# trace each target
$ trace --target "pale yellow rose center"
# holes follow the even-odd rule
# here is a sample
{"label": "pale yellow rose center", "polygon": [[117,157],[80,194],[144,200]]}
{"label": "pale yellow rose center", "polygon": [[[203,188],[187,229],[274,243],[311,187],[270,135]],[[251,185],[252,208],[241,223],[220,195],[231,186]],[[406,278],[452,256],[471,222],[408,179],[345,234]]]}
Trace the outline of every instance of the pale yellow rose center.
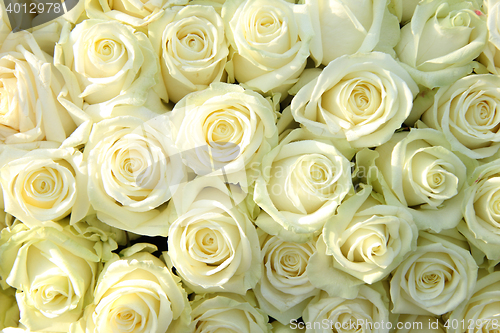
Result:
{"label": "pale yellow rose center", "polygon": [[[51,285],[49,286],[45,286],[41,287],[38,291],[40,298],[41,303],[45,305],[49,303],[58,304],[65,302],[68,296],[68,294],[67,290],[65,290],[64,286],[59,285],[57,286]],[[67,288],[67,283],[66,286]]]}
{"label": "pale yellow rose center", "polygon": [[204,45],[204,36],[201,36],[197,34],[191,33],[189,33],[181,39],[181,43],[182,43],[193,51],[195,52],[199,52],[203,49]]}
{"label": "pale yellow rose center", "polygon": [[397,217],[391,216],[382,216],[374,215],[369,217],[361,216],[354,216],[349,228],[345,232],[339,236],[341,240],[339,244],[343,256],[348,260],[355,263],[369,263],[384,268],[390,265],[401,248],[401,242],[399,232],[400,221]]}
{"label": "pale yellow rose center", "polygon": [[49,318],[55,318],[69,310],[72,306],[72,301],[74,294],[71,282],[64,272],[57,267],[53,267],[45,272],[34,277],[31,287],[30,294],[36,308]]}
{"label": "pale yellow rose center", "polygon": [[269,13],[265,13],[257,18],[255,24],[257,33],[261,36],[266,35],[272,35],[277,32],[280,28],[282,23],[274,11]]}
{"label": "pale yellow rose center", "polygon": [[415,279],[415,290],[421,300],[431,299],[437,297],[447,290],[447,287],[451,282],[456,273],[452,266],[451,266],[445,261],[441,261],[440,256],[435,260],[422,260],[417,262],[413,265],[412,269],[407,272],[407,278],[411,277]]}
{"label": "pale yellow rose center", "polygon": [[[458,192],[459,180],[455,173],[456,171],[455,164],[450,162],[448,158],[438,158],[439,154],[436,147],[430,147],[417,150],[407,163],[408,165],[405,170],[407,177],[403,179],[405,198],[409,207],[424,204],[435,206],[441,205],[445,201],[455,196]],[[457,157],[451,156],[455,159]]]}
{"label": "pale yellow rose center", "polygon": [[[465,113],[465,119],[470,127],[474,130],[484,134],[493,132],[496,133],[500,130],[500,114],[497,109],[498,100],[486,95],[483,95],[478,98],[474,98],[469,105]],[[459,119],[454,121],[460,124]],[[467,132],[471,131],[466,128]]]}
{"label": "pale yellow rose center", "polygon": [[138,332],[142,325],[142,316],[135,311],[126,306],[121,306],[123,307],[118,307],[113,309],[112,313],[110,314],[111,318],[111,324],[113,328],[113,332]]}
{"label": "pale yellow rose center", "polygon": [[166,174],[166,166],[167,162],[165,153],[160,142],[154,137],[149,135],[141,136],[131,133],[125,135],[119,139],[109,148],[104,158],[104,167],[103,182],[107,193],[117,201],[123,205],[132,205],[137,201],[145,200],[158,185],[160,183],[165,182]]}
{"label": "pale yellow rose center", "polygon": [[164,51],[172,58],[184,65],[199,67],[208,65],[207,61],[214,60],[218,50],[214,47],[218,42],[217,29],[214,24],[205,18],[191,16],[176,21],[168,25],[163,35],[163,42],[165,46]]}
{"label": "pale yellow rose center", "polygon": [[345,193],[348,189],[349,185],[345,184],[340,185],[344,176],[351,173],[344,169],[344,165],[340,156],[325,155],[318,153],[291,156],[274,162],[270,171],[271,177],[267,186],[268,191],[274,204],[278,210],[288,211],[303,214],[310,214],[316,211],[325,204],[326,201],[331,200],[339,193]]}
{"label": "pale yellow rose center", "polygon": [[24,202],[32,206],[45,209],[49,209],[62,202],[65,199],[72,195],[72,189],[69,185],[74,183],[75,179],[69,170],[61,170],[51,167],[42,167],[42,168],[30,171],[24,179],[23,185],[22,198]]}
{"label": "pale yellow rose center", "polygon": [[[81,54],[78,56],[83,58],[83,62],[77,64],[78,68],[75,70],[86,78],[106,78],[114,76],[123,70],[129,58],[127,49],[119,39],[112,35],[102,36],[92,38],[85,42],[86,54]],[[109,89],[116,89],[114,86]]]}
{"label": "pale yellow rose center", "polygon": [[263,279],[267,279],[271,284],[282,293],[296,295],[307,293],[314,289],[306,273],[306,269],[310,258],[315,251],[315,247],[312,241],[300,244],[291,242],[286,242],[275,236],[267,239],[262,249],[265,254],[262,267],[266,270],[263,274]]}
{"label": "pale yellow rose center", "polygon": [[471,22],[471,18],[469,14],[465,12],[459,12],[457,13],[451,17],[450,21],[451,25],[455,27],[459,27],[460,26],[467,27],[469,26]]}
{"label": "pale yellow rose center", "polygon": [[[293,19],[293,12],[286,6],[282,6],[262,5],[258,5],[250,6],[239,18],[241,30],[237,33],[242,35],[246,43],[248,43],[250,48],[261,50],[288,58],[287,52],[300,40],[295,22]],[[269,63],[273,68],[277,59],[270,59]]]}
{"label": "pale yellow rose center", "polygon": [[226,235],[219,230],[205,227],[200,228],[196,227],[189,230],[188,237],[189,241],[188,248],[192,258],[205,263],[210,266],[218,266],[231,257],[232,253],[232,248],[228,245],[229,241],[226,239]]}
{"label": "pale yellow rose center", "polygon": [[218,147],[227,143],[232,143],[237,145],[241,143],[245,133],[244,129],[247,125],[248,119],[238,110],[229,109],[225,110],[218,110],[210,113],[203,124],[203,128],[205,135],[206,142],[213,148]]}
{"label": "pale yellow rose center", "polygon": [[111,61],[115,58],[122,53],[122,44],[114,40],[108,39],[97,40],[94,45],[94,49],[95,53],[103,62],[107,62]]}
{"label": "pale yellow rose center", "polygon": [[296,179],[296,181],[301,183],[301,187],[307,189],[306,191],[311,194],[318,192],[324,195],[329,195],[335,191],[335,181],[337,177],[335,165],[325,156],[318,154],[310,154],[299,158],[293,171],[292,175],[292,179]]}
{"label": "pale yellow rose center", "polygon": [[[362,80],[358,77],[352,78],[350,76],[345,78],[330,89],[324,92],[321,98],[320,107],[324,110],[341,119],[348,122],[353,126],[365,123],[381,112],[381,107],[383,103],[383,95],[379,87],[379,83],[376,78],[372,78],[373,73],[360,73],[365,76]],[[322,122],[326,122],[323,118]]]}
{"label": "pale yellow rose center", "polygon": [[275,269],[283,272],[285,276],[290,277],[297,277],[303,275],[307,266],[308,258],[306,254],[298,248],[289,248],[278,251],[279,261],[274,263],[274,265],[279,265],[279,268]]}

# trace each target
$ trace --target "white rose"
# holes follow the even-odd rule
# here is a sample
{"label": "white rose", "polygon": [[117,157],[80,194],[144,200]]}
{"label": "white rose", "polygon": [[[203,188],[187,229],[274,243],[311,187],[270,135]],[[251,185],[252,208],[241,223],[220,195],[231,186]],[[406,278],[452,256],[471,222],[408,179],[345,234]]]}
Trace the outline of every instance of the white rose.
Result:
{"label": "white rose", "polygon": [[67,93],[63,87],[65,83],[61,75],[52,64],[53,59],[41,49],[33,35],[25,31],[20,31],[9,35],[8,39],[2,47],[0,55],[0,144],[16,145],[22,148],[31,149],[38,147],[57,148],[83,121],[78,115],[69,113],[58,101],[58,97]]}
{"label": "white rose", "polygon": [[465,191],[465,195],[462,208],[465,223],[459,224],[458,229],[468,240],[472,244],[481,250],[489,260],[500,260],[500,213],[499,209],[500,201],[500,160],[496,160],[478,167],[470,178],[470,185]]}
{"label": "white rose", "polygon": [[17,289],[16,296],[20,311],[20,322],[26,327],[34,331],[67,332],[71,323],[75,322],[82,316],[84,308],[91,300],[96,278],[103,253],[98,251],[100,241],[89,239],[85,235],[75,234],[65,220],[62,226],[52,227],[37,227],[30,229],[20,223],[10,230],[6,228],[2,231],[0,241],[0,255],[2,259],[0,266],[0,274],[2,281]]}
{"label": "white rose", "polygon": [[205,89],[213,82],[218,82],[225,79],[225,68],[228,52],[228,46],[224,32],[224,24],[220,16],[213,7],[206,5],[191,5],[184,7],[176,7],[166,10],[160,19],[148,27],[150,40],[160,60],[162,80],[156,86],[159,96],[165,100],[176,103],[187,94],[196,91]]}
{"label": "white rose", "polygon": [[324,68],[320,75],[300,89],[291,102],[291,111],[295,120],[300,123],[315,134],[347,139],[352,146],[357,148],[377,146],[389,140],[396,129],[398,129],[410,113],[414,96],[418,93],[418,87],[404,69],[392,58],[387,54],[374,52],[367,54],[359,54],[337,58]]}
{"label": "white rose", "polygon": [[[500,272],[496,271],[485,276],[478,280],[472,297],[466,302],[464,302],[453,309],[448,318],[448,333],[455,333],[468,332],[472,333],[487,332],[496,333],[500,328]],[[453,324],[458,321],[459,325]]]}
{"label": "white rose", "polygon": [[500,146],[500,113],[498,109],[500,105],[500,77],[489,74],[482,75],[471,75],[460,79],[452,85],[439,88],[434,96],[434,103],[422,114],[422,121],[428,126],[443,131],[453,150],[462,153],[471,158],[480,159],[492,156],[497,152]]}
{"label": "white rose", "polygon": [[311,238],[312,233],[319,231],[327,219],[336,212],[337,207],[352,187],[350,161],[339,151],[338,147],[350,154],[350,151],[328,138],[315,136],[303,129],[296,129],[286,136],[277,147],[263,157],[259,176],[256,181],[254,195],[254,200],[263,210],[256,220],[256,224],[269,234],[277,235],[291,241]]}
{"label": "white rose", "polygon": [[261,275],[260,261],[261,257],[258,236],[255,227],[243,210],[239,209],[232,200],[232,196],[222,178],[208,177],[201,177],[185,185],[174,198],[175,209],[178,216],[172,223],[168,232],[168,266],[174,266],[186,285],[196,293],[219,292],[231,292],[241,294],[245,294],[248,289],[255,287]]}
{"label": "white rose", "polygon": [[191,309],[188,302],[186,293],[181,286],[179,278],[172,274],[162,261],[146,251],[155,251],[156,247],[149,244],[136,243],[133,247],[123,250],[120,257],[117,256],[106,264],[98,279],[95,289],[93,303],[87,307],[83,319],[71,326],[71,333],[78,333],[89,332],[96,333],[106,333],[110,332],[119,333],[133,332],[138,333],[169,333],[186,332],[190,321],[190,315]]}
{"label": "white rose", "polygon": [[0,329],[3,329],[7,327],[18,327],[20,315],[19,310],[15,296],[15,288],[10,288],[4,289],[0,287]]}
{"label": "white rose", "polygon": [[254,162],[260,162],[263,155],[270,151],[272,147],[277,146],[277,135],[276,116],[271,103],[259,94],[236,85],[221,83],[213,83],[205,90],[188,94],[177,104],[169,115],[171,124],[171,132],[176,146],[183,156],[187,165],[199,175],[205,175],[213,172],[221,174],[221,167],[226,174],[244,171]]}
{"label": "white rose", "polygon": [[455,0],[432,0],[418,3],[410,22],[401,29],[401,38],[395,50],[403,66],[418,83],[426,87],[431,88],[448,85],[460,78],[472,72],[474,65],[473,60],[479,56],[485,46],[488,36],[484,14],[476,8],[472,2]]}
{"label": "white rose", "polygon": [[200,298],[194,300],[192,304],[193,310],[192,314],[193,322],[193,331],[203,333],[213,332],[242,333],[271,333],[271,326],[268,322],[268,316],[262,311],[256,307],[256,303],[249,292],[245,297],[232,294],[226,294],[222,295],[214,294]]}
{"label": "white rose", "polygon": [[259,302],[259,307],[271,316],[283,324],[287,324],[293,319],[300,318],[304,309],[312,297],[319,293],[319,289],[316,289],[311,283],[306,272],[306,268],[310,258],[316,250],[314,242],[310,241],[303,243],[287,242],[282,240],[277,237],[262,233],[261,237],[262,257],[262,278],[254,289],[255,294]]}
{"label": "white rose", "polygon": [[164,132],[168,125],[166,117],[157,117],[145,122],[143,119],[127,116],[122,116],[99,122],[94,126],[84,152],[84,158],[88,165],[89,182],[88,187],[88,195],[91,205],[97,212],[97,217],[102,221],[112,226],[139,234],[152,236],[167,235],[168,223],[165,221],[167,202],[175,192],[176,186],[185,181],[187,176],[181,160],[175,149],[171,140]]}
{"label": "white rose", "polygon": [[[318,250],[311,259],[308,269],[308,274],[312,282],[316,287],[324,289],[332,296],[351,295],[362,282],[371,284],[384,278],[401,263],[410,252],[415,250],[418,233],[417,228],[413,222],[411,214],[403,208],[383,204],[374,198],[377,194],[373,192],[370,186],[366,186],[362,190],[345,201],[340,205],[337,214],[328,219],[323,230],[322,240],[318,241]],[[333,278],[324,279],[325,274]]]}
{"label": "white rose", "polygon": [[305,0],[314,28],[315,35],[311,44],[311,54],[317,64],[327,65],[335,59],[345,55],[375,51],[379,51],[390,54],[394,54],[393,47],[399,42],[399,23],[397,17],[390,13],[387,6],[387,1],[381,0],[352,0],[345,2],[338,0]]}
{"label": "white rose", "polygon": [[393,313],[425,315],[441,315],[456,308],[461,303],[468,300],[473,293],[477,275],[477,266],[464,241],[428,233],[422,231],[419,236],[417,250],[400,265],[393,274],[390,290],[392,302],[394,303]]}
{"label": "white rose", "polygon": [[[360,163],[368,163],[366,169],[374,168],[371,176],[377,177],[380,182],[379,186],[374,185],[378,193],[383,193],[386,201],[393,205],[401,205],[408,208],[413,217],[414,221],[419,229],[430,229],[437,232],[443,229],[454,228],[462,218],[460,207],[463,197],[467,172],[467,167],[473,167],[475,161],[462,156],[458,156],[451,152],[451,148],[443,134],[433,129],[413,129],[409,132],[395,133],[390,141],[376,149],[375,153],[366,151],[362,154],[369,154],[373,157],[363,156]],[[374,165],[368,166],[370,157],[374,160]]]}
{"label": "white rose", "polygon": [[85,217],[90,207],[85,191],[87,184],[87,175],[81,152],[72,148],[60,149],[36,149],[30,152],[13,149],[6,149],[0,156],[0,182],[2,186],[5,207],[5,211],[21,220],[30,227],[43,224],[43,222],[62,219],[71,213],[70,222],[75,223]]}
{"label": "white rose", "polygon": [[308,305],[303,313],[303,319],[306,325],[306,333],[321,332],[325,333],[330,332],[342,333],[345,332],[361,332],[388,333],[387,323],[389,322],[389,300],[379,284],[377,289],[363,285],[356,296],[349,298],[333,297],[329,297],[327,293],[323,292],[314,298]]}
{"label": "white rose", "polygon": [[66,88],[75,101],[76,106],[82,108],[91,116],[105,118],[116,105],[143,105],[147,100],[150,88],[154,86],[159,72],[158,60],[155,55],[151,44],[146,35],[116,21],[108,21],[93,19],[89,19],[77,24],[70,32],[70,24],[65,25],[55,49],[54,63],[64,76],[66,81]]}
{"label": "white rose", "polygon": [[500,29],[498,28],[500,20],[500,3],[494,2],[488,7],[487,20],[487,25],[489,34],[488,41],[486,45],[478,59],[479,62],[486,66],[489,71],[499,76],[500,72]]}
{"label": "white rose", "polygon": [[236,81],[250,88],[264,93],[273,92],[278,92],[282,94],[282,98],[286,97],[286,92],[296,81],[306,64],[309,53],[309,44],[314,32],[313,32],[306,5],[295,5],[282,0],[228,0],[223,4],[222,17],[226,26],[226,33],[232,48],[232,52],[228,64],[229,82]]}
{"label": "white rose", "polygon": [[430,316],[416,315],[400,315],[398,319],[398,327],[395,331],[395,333],[419,333],[424,331],[427,333],[446,333],[446,330],[441,322],[438,318]]}
{"label": "white rose", "polygon": [[84,0],[87,16],[91,19],[116,20],[129,25],[140,28],[144,27],[160,18],[164,10],[175,5],[186,5],[189,0],[161,0],[157,1],[153,0],[142,0],[138,1],[128,0]]}

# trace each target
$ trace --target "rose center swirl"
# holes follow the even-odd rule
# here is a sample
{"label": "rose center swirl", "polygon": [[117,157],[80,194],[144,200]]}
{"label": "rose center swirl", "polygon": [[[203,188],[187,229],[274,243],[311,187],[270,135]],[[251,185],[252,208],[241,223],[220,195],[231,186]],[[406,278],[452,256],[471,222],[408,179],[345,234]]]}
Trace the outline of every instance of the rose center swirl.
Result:
{"label": "rose center swirl", "polygon": [[104,62],[108,62],[114,59],[117,55],[121,55],[123,46],[118,42],[114,40],[110,39],[102,39],[97,41],[94,45],[94,50],[96,55]]}
{"label": "rose center swirl", "polygon": [[133,332],[140,331],[140,329],[143,324],[142,316],[134,310],[126,306],[121,306],[112,310],[111,317],[111,325],[119,332]]}
{"label": "rose center swirl", "polygon": [[223,231],[220,230],[216,227],[212,228],[208,227],[191,227],[187,233],[187,241],[188,251],[193,259],[204,263],[210,266],[218,266],[231,257],[232,253],[232,249],[228,244],[229,241]]}

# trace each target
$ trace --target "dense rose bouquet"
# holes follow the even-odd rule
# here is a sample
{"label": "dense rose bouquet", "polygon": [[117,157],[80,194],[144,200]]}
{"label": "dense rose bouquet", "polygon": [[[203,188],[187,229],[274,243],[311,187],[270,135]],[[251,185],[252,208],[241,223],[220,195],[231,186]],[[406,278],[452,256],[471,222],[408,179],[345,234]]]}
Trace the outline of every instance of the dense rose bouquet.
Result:
{"label": "dense rose bouquet", "polygon": [[492,0],[107,0],[8,2],[0,3],[0,305],[0,333],[82,333],[273,332],[444,333],[499,332],[500,324],[500,1]]}

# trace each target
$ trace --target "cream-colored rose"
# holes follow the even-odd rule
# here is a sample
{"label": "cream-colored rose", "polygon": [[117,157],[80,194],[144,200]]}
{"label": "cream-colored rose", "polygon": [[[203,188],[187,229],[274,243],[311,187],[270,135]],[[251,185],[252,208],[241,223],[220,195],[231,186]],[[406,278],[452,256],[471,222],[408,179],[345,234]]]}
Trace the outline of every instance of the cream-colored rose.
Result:
{"label": "cream-colored rose", "polygon": [[[100,241],[86,235],[74,233],[66,220],[53,227],[37,227],[30,229],[20,222],[10,230],[6,228],[2,230],[0,241],[0,274],[3,284],[7,284],[17,289],[16,296],[20,311],[20,322],[32,331],[68,332],[70,324],[78,320],[83,314],[83,310],[91,301],[96,278],[102,257],[107,255],[100,251],[102,247]],[[107,249],[112,251],[117,247]]]}
{"label": "cream-colored rose", "polygon": [[[366,186],[360,191],[346,200],[340,205],[337,214],[328,219],[323,230],[322,240],[318,241],[318,250],[311,259],[308,272],[312,282],[316,287],[324,289],[332,296],[352,295],[362,282],[371,284],[383,279],[403,261],[416,247],[418,231],[410,213],[405,208],[386,205],[375,199],[377,195],[370,186]],[[329,275],[332,279],[324,279],[325,275]]]}
{"label": "cream-colored rose", "polygon": [[193,310],[192,315],[193,320],[192,325],[193,332],[205,333],[212,332],[243,333],[271,333],[271,326],[268,322],[268,316],[256,306],[256,302],[250,293],[245,296],[230,294],[212,294],[201,298],[195,299],[192,303]]}
{"label": "cream-colored rose", "polygon": [[254,288],[261,275],[260,256],[260,246],[256,229],[243,209],[239,208],[232,199],[232,195],[221,177],[200,177],[183,186],[170,205],[174,204],[177,217],[172,223],[168,232],[168,254],[167,263],[175,268],[187,286],[192,290],[198,293],[217,292],[231,292],[241,294],[245,294],[249,288]]}
{"label": "cream-colored rose", "polygon": [[472,72],[474,65],[473,60],[479,56],[486,44],[488,36],[488,31],[485,20],[485,16],[471,1],[449,0],[421,1],[416,8],[410,22],[401,29],[401,38],[395,49],[397,55],[403,66],[407,70],[417,83],[429,88],[444,86],[451,84],[460,78]]}
{"label": "cream-colored rose", "polygon": [[115,105],[143,105],[147,100],[150,88],[154,87],[159,71],[158,61],[151,44],[145,34],[136,31],[129,26],[113,20],[109,21],[94,19],[88,19],[76,25],[71,31],[69,23],[63,27],[60,39],[56,46],[54,60],[55,65],[62,73],[66,81],[66,88],[75,101],[76,106],[84,109],[86,113],[94,117],[106,118]]}
{"label": "cream-colored rose", "polygon": [[112,20],[116,20],[134,27],[142,28],[147,26],[161,17],[165,9],[178,5],[186,5],[189,0],[141,0],[137,1],[131,0],[85,0],[85,9],[88,17],[92,19]]}
{"label": "cream-colored rose", "polygon": [[228,0],[223,4],[222,17],[226,26],[226,33],[231,46],[230,60],[227,67],[230,82],[236,81],[250,88],[263,93],[281,93],[284,98],[288,89],[294,84],[305,67],[309,52],[309,44],[314,33],[307,12],[307,6],[292,4],[283,0]]}
{"label": "cream-colored rose", "polygon": [[[464,302],[453,309],[448,318],[448,333],[459,333],[463,332],[478,333],[489,332],[494,333],[500,331],[500,272],[496,271],[485,276],[478,280],[472,297],[466,302]],[[458,322],[457,326],[454,322]]]}
{"label": "cream-colored rose", "polygon": [[171,140],[164,132],[169,127],[166,118],[162,116],[146,121],[142,119],[128,116],[122,116],[99,122],[94,126],[84,152],[84,159],[87,163],[89,179],[88,188],[88,197],[100,220],[114,227],[144,235],[156,236],[161,235],[166,236],[169,225],[165,219],[167,202],[175,192],[177,185],[185,181],[187,176],[180,157]]}
{"label": "cream-colored rose", "polygon": [[0,182],[2,186],[4,202],[6,212],[16,217],[30,227],[43,224],[43,222],[62,219],[71,213],[70,221],[74,223],[79,221],[86,216],[90,206],[86,193],[87,179],[86,167],[83,162],[83,157],[81,153],[73,148],[57,149],[36,149],[32,151],[26,151],[8,148],[0,155]]}
{"label": "cream-colored rose", "polygon": [[470,179],[470,185],[465,191],[465,196],[462,208],[465,223],[459,224],[458,229],[468,240],[472,244],[481,250],[489,260],[500,260],[500,160],[496,160],[476,168]]}
{"label": "cream-colored rose", "polygon": [[356,296],[349,298],[333,297],[329,297],[327,293],[323,291],[310,302],[303,313],[303,319],[306,325],[306,333],[325,332],[333,332],[337,333],[350,332],[362,332],[385,333],[389,332],[388,324],[389,320],[389,301],[385,291],[381,285],[374,286],[377,288],[369,287],[363,284]]}
{"label": "cream-colored rose", "polygon": [[396,129],[398,129],[410,113],[414,96],[418,93],[418,87],[404,69],[392,58],[388,54],[375,52],[366,54],[359,54],[337,58],[324,68],[320,75],[300,89],[291,102],[291,110],[293,118],[315,134],[347,139],[352,146],[357,148],[377,146],[389,140]]}
{"label": "cream-colored rose", "polygon": [[20,315],[18,306],[16,301],[15,294],[15,289],[10,287],[4,290],[4,289],[0,287],[0,329],[3,329],[7,327],[17,327],[19,323]]}
{"label": "cream-colored rose", "polygon": [[296,129],[286,136],[277,147],[263,157],[259,176],[256,181],[254,195],[254,200],[263,210],[256,220],[256,224],[269,234],[276,235],[290,241],[295,241],[299,238],[310,239],[313,233],[321,229],[327,218],[334,214],[339,204],[352,187],[350,157],[346,158],[339,149],[350,155],[350,151],[331,139],[316,136],[303,129]]}
{"label": "cream-colored rose", "polygon": [[[413,129],[409,132],[395,133],[389,142],[379,147],[373,152],[366,151],[360,159],[361,164],[367,163],[365,169],[373,168],[372,176],[380,181],[379,185],[374,185],[378,193],[383,193],[386,201],[393,205],[401,205],[408,208],[413,216],[414,221],[419,229],[430,229],[438,232],[443,229],[454,228],[462,218],[460,208],[462,203],[468,166],[472,168],[475,162],[461,155],[455,155],[443,134],[433,129]],[[371,158],[374,163],[369,166]]]}
{"label": "cream-colored rose", "polygon": [[65,139],[69,137],[82,121],[77,115],[69,113],[58,101],[58,97],[65,94],[64,81],[61,75],[52,64],[53,58],[43,51],[38,44],[33,35],[26,31],[11,33],[0,50],[0,144],[16,145],[21,148],[32,149],[38,147],[57,148]]}
{"label": "cream-colored rose", "polygon": [[469,251],[466,241],[444,236],[422,232],[419,236],[417,250],[398,266],[392,277],[390,290],[392,302],[394,303],[393,313],[425,315],[441,315],[456,308],[460,304],[468,300],[473,293],[477,275],[477,265]]}
{"label": "cream-colored rose", "polygon": [[[488,41],[481,54],[478,59],[479,62],[486,66],[489,71],[499,76],[500,72],[500,29],[498,28],[500,20],[500,3],[492,1],[489,2],[493,2],[488,6],[487,21],[487,25],[489,34]],[[486,0],[485,3],[489,3]]]}
{"label": "cream-colored rose", "polygon": [[169,115],[172,136],[178,149],[182,154],[185,162],[197,175],[222,174],[221,168],[227,174],[243,171],[254,165],[253,162],[260,162],[263,155],[270,151],[272,147],[277,145],[277,135],[276,116],[272,102],[266,99],[259,94],[236,85],[221,83],[213,83],[205,90],[188,94],[177,104]]}
{"label": "cream-colored rose", "polygon": [[93,301],[86,309],[84,316],[81,320],[71,326],[71,333],[106,333],[110,332],[119,333],[133,332],[138,333],[169,333],[186,332],[190,321],[190,315],[191,309],[188,302],[186,293],[182,287],[179,278],[172,274],[162,261],[148,252],[156,251],[155,245],[137,243],[130,248],[123,250],[120,257],[116,254],[114,259],[107,262],[97,281]]}
{"label": "cream-colored rose", "polygon": [[462,78],[450,86],[440,87],[434,96],[434,104],[422,114],[422,121],[428,126],[440,130],[445,134],[446,139],[450,142],[452,149],[472,158],[479,159],[492,156],[498,151],[500,144],[500,77],[488,74],[482,75],[473,75]]}
{"label": "cream-colored rose", "polygon": [[397,324],[396,328],[395,333],[419,333],[423,332],[430,333],[446,333],[446,329],[444,327],[442,322],[438,318],[430,316],[416,315],[400,315]]}
{"label": "cream-colored rose", "polygon": [[311,55],[315,60],[317,64],[327,65],[335,59],[345,55],[375,51],[379,51],[390,54],[395,54],[393,49],[399,40],[399,23],[397,17],[389,12],[386,0],[351,0],[347,2],[340,0],[301,0],[308,5],[307,11],[311,17],[315,35],[311,44]]}
{"label": "cream-colored rose", "polygon": [[319,289],[317,289],[312,285],[306,272],[306,268],[310,258],[316,250],[314,241],[309,241],[305,243],[286,242],[277,237],[266,234],[262,232],[261,236],[262,260],[262,277],[257,286],[253,289],[258,300],[260,308],[268,314],[283,324],[288,324],[293,319],[300,318],[304,309],[313,296],[319,293]]}
{"label": "cream-colored rose", "polygon": [[174,7],[165,11],[161,19],[148,26],[149,36],[156,53],[159,57],[162,77],[155,88],[162,99],[176,103],[188,93],[205,89],[213,82],[219,82],[225,78],[225,68],[228,52],[228,46],[224,31],[224,24],[219,14],[210,5],[191,5],[184,7]]}

